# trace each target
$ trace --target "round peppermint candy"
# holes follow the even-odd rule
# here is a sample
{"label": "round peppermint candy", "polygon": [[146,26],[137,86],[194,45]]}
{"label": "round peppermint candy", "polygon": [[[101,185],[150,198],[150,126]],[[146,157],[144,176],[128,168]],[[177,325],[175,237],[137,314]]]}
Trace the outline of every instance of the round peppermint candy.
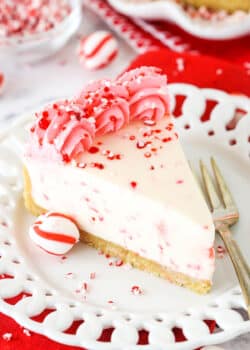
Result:
{"label": "round peppermint candy", "polygon": [[51,254],[58,255],[62,255],[68,252],[79,240],[79,230],[74,220],[70,217],[61,213],[51,212],[46,213],[46,214],[39,216],[32,226],[31,226],[29,232],[30,237],[34,243],[47,252]]}
{"label": "round peppermint candy", "polygon": [[118,46],[117,41],[114,37],[109,31],[97,31],[82,39],[81,39],[79,47],[79,57],[80,61],[87,69],[92,70],[103,68],[112,62],[116,56],[118,52]]}

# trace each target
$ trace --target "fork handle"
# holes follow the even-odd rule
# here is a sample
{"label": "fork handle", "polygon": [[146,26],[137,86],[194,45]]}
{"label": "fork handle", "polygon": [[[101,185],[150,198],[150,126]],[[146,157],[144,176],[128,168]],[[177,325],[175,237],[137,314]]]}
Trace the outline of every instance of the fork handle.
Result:
{"label": "fork handle", "polygon": [[227,224],[219,224],[216,228],[220,234],[223,241],[228,252],[232,262],[239,281],[240,285],[246,304],[249,317],[250,317],[250,269],[236,241],[233,239],[232,234]]}

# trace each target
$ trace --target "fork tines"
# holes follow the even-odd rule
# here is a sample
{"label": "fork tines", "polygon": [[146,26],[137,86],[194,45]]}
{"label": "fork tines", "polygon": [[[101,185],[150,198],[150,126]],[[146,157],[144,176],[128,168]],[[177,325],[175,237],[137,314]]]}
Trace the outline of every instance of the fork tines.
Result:
{"label": "fork tines", "polygon": [[212,211],[224,210],[225,209],[229,210],[235,213],[239,213],[238,212],[235,202],[229,189],[213,156],[211,159],[211,163],[213,171],[217,185],[219,191],[218,192],[213,181],[210,175],[206,166],[203,161],[200,161],[200,166],[203,180],[205,188]]}
{"label": "fork tines", "polygon": [[225,208],[230,209],[230,208],[234,209],[237,208],[235,202],[231,193],[225,181],[217,164],[214,158],[212,156],[211,159],[211,163],[214,173],[218,186]]}

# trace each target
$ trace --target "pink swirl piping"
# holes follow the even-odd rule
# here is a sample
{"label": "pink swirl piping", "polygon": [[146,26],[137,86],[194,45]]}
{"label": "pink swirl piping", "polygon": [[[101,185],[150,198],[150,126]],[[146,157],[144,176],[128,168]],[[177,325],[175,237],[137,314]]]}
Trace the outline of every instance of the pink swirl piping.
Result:
{"label": "pink swirl piping", "polygon": [[97,81],[86,86],[79,96],[72,100],[59,101],[58,103],[48,106],[41,112],[35,115],[37,118],[34,125],[31,129],[31,135],[30,147],[31,149],[34,138],[39,148],[50,156],[53,152],[57,155],[65,162],[69,162],[74,160],[93,145],[95,136],[117,131],[132,120],[149,120],[157,121],[169,114],[169,96],[166,76],[162,75],[158,69],[153,67],[142,67],[123,74],[114,81],[108,80]]}
{"label": "pink swirl piping", "polygon": [[157,121],[169,114],[169,93],[167,87],[167,79],[165,75],[160,74],[160,70],[154,67],[142,67],[125,73],[118,78],[117,82],[123,86],[126,86],[129,92],[130,116],[132,120],[150,119],[151,120]]}
{"label": "pink swirl piping", "polygon": [[66,100],[49,106],[42,112],[38,116],[38,121],[36,122],[34,132],[35,132],[41,147],[46,143],[54,146],[56,151],[61,154],[62,158],[66,162],[76,158],[79,155],[90,148],[93,143],[95,135],[95,124],[93,119],[85,118],[85,115],[83,111],[83,107],[79,104]]}
{"label": "pink swirl piping", "polygon": [[126,88],[122,86],[117,85],[116,83],[109,80],[101,80],[87,85],[80,95],[78,100],[84,105],[84,109],[86,113],[90,116],[94,116],[96,123],[96,134],[101,135],[119,130],[122,127],[129,122],[129,113],[128,92]]}

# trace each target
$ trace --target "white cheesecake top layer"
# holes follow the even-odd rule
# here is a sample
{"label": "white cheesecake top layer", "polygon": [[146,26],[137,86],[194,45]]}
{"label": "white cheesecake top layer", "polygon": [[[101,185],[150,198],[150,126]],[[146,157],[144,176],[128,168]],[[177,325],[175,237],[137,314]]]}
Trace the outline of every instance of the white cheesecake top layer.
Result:
{"label": "white cheesecake top layer", "polygon": [[146,126],[141,122],[135,122],[111,135],[106,135],[97,138],[93,147],[87,152],[82,155],[81,160],[82,165],[87,167],[84,170],[93,175],[100,176],[107,181],[111,181],[115,185],[126,187],[165,206],[175,209],[201,226],[208,227],[213,226],[211,215],[190,170],[176,135],[172,128],[169,116],[159,121],[153,126]]}

